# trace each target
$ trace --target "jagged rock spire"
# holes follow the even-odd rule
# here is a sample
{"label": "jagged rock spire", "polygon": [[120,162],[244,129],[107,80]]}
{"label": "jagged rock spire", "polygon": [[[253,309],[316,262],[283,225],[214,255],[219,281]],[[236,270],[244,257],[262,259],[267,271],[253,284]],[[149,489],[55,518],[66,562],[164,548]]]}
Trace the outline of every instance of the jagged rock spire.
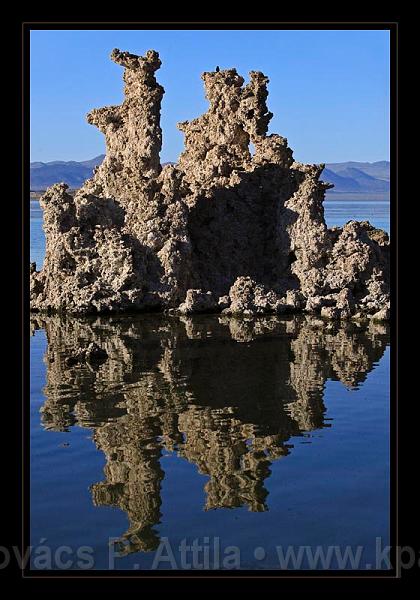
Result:
{"label": "jagged rock spire", "polygon": [[[389,241],[386,234],[375,229],[368,223],[351,222],[342,228],[327,229],[322,208],[325,191],[330,185],[320,180],[324,165],[304,165],[294,161],[286,139],[276,134],[266,135],[272,114],[266,106],[268,77],[258,71],[251,71],[247,85],[234,68],[202,73],[209,108],[204,115],[177,125],[185,134],[185,149],[176,165],[161,167],[159,155],[162,142],[160,114],[163,89],[154,76],[161,63],[157,51],[149,50],[143,57],[115,49],[111,55],[113,61],[124,68],[124,99],[121,105],[91,110],[87,119],[104,133],[106,140],[106,159],[73,198],[63,183],[52,186],[41,199],[47,242],[45,262],[42,271],[31,268],[31,309],[86,313],[131,310],[179,309],[183,312],[218,311],[246,313],[308,311],[335,318],[365,317],[386,318],[389,314]],[[250,143],[256,150],[251,156]]]}

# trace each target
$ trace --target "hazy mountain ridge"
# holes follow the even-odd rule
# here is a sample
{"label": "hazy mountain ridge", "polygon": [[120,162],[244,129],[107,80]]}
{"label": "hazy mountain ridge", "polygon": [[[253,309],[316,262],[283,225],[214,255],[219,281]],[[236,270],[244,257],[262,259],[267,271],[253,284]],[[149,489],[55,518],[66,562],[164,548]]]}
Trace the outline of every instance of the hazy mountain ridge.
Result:
{"label": "hazy mountain ridge", "polygon": [[380,193],[389,194],[390,186],[390,163],[387,161],[379,161],[375,163],[359,163],[354,161],[342,163],[328,163],[322,175],[323,180],[334,184],[334,188],[328,193],[341,193],[345,192],[360,193]]}
{"label": "hazy mountain ridge", "polygon": [[326,165],[327,168],[336,173],[340,173],[348,169],[357,169],[375,178],[389,181],[390,175],[390,165],[389,161],[379,161],[371,163],[367,162],[360,162],[348,161],[350,162],[336,163],[330,163]]}
{"label": "hazy mountain ridge", "polygon": [[[351,161],[340,163],[328,163],[322,175],[322,180],[333,183],[335,187],[328,192],[329,196],[341,193],[375,193],[389,195],[389,189],[390,165],[389,161],[380,161],[372,163]],[[30,187],[32,191],[44,190],[55,182],[66,182],[72,189],[81,187],[85,180],[92,176],[93,169],[103,161],[105,155],[100,155],[89,160],[79,162],[73,161],[31,162],[30,167]]]}
{"label": "hazy mountain ridge", "polygon": [[34,162],[30,164],[30,189],[35,191],[40,190],[44,190],[54,183],[60,182],[64,182],[68,184],[70,188],[78,188],[82,186],[84,182],[92,176],[93,169],[103,161],[105,155],[100,155],[89,160],[80,162],[74,161],[54,161],[45,163],[39,162]]}
{"label": "hazy mountain ridge", "polygon": [[326,168],[322,175],[322,180],[333,183],[335,187],[329,192],[340,193],[346,192],[359,193],[376,192],[385,193],[389,193],[389,182],[385,180],[377,179],[368,175],[357,169],[346,169],[338,174]]}

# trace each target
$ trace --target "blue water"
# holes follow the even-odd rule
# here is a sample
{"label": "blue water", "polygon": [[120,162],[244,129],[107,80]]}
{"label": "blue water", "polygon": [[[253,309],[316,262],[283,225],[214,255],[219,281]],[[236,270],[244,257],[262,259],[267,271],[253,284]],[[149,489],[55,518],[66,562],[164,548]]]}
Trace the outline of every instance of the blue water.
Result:
{"label": "blue water", "polygon": [[390,204],[388,201],[376,200],[335,200],[326,199],[324,203],[325,219],[328,227],[337,226],[342,226],[350,220],[368,221],[376,227],[390,233]]}
{"label": "blue water", "polygon": [[[281,569],[277,547],[294,552],[341,551],[362,549],[358,569],[386,569],[387,564],[376,564],[378,543],[382,549],[389,543],[389,332],[386,325],[326,327],[310,319],[268,317],[245,321],[217,317],[167,318],[158,315],[87,319],[34,316],[31,320],[31,543],[34,547],[30,568],[75,569]],[[94,341],[107,350],[108,359],[100,363],[68,363],[74,348]],[[31,260],[42,262],[43,248],[39,211],[31,208]],[[305,553],[296,568],[324,568]],[[339,564],[336,553],[327,565],[330,569],[351,568],[351,564]],[[185,550],[196,540],[202,550]],[[353,218],[350,205],[346,220]]]}
{"label": "blue water", "polygon": [[42,266],[45,254],[45,236],[42,224],[43,219],[42,214],[42,210],[37,200],[30,200],[30,262],[36,262],[38,271]]}
{"label": "blue water", "polygon": [[[268,329],[263,319],[237,332],[234,324],[221,324],[216,316],[180,321],[157,316],[120,319],[114,323],[50,317],[33,320],[35,330],[31,345],[31,542],[35,547],[44,539],[51,548],[89,546],[97,569],[109,568],[111,538],[119,539],[118,557],[110,564],[119,569],[151,569],[161,540],[169,539],[178,569],[182,558],[178,550],[183,540],[218,540],[222,554],[229,545],[240,549],[240,568],[277,569],[276,547],[322,546],[363,546],[363,567],[374,564],[377,537],[384,547],[389,541],[389,339],[386,326],[373,324],[368,331],[353,330],[317,331],[309,321],[271,319]],[[100,365],[66,365],[66,361],[77,342],[97,341],[108,350],[109,359]],[[263,561],[254,557],[258,547],[267,552]],[[168,568],[166,561],[156,568]]]}

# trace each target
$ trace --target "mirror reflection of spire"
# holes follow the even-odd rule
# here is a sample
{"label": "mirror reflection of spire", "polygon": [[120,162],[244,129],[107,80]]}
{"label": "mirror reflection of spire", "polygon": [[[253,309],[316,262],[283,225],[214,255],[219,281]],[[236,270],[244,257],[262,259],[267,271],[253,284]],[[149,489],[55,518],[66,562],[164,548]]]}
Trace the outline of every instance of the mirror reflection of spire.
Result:
{"label": "mirror reflection of spire", "polygon": [[[127,319],[81,318],[37,315],[31,318],[32,332],[43,327],[47,337],[45,402],[41,410],[42,423],[46,430],[63,431],[74,425],[93,428],[93,441],[106,457],[103,481],[91,483],[93,505],[118,507],[126,513],[130,524],[118,543],[121,553],[155,550],[160,542],[156,527],[161,521],[161,487],[164,476],[163,454],[172,452],[197,466],[199,472],[207,477],[204,510],[246,506],[251,512],[269,511],[270,501],[266,484],[274,462],[294,452],[291,438],[332,426],[325,418],[324,387],[327,379],[339,380],[348,389],[358,388],[381,357],[389,340],[388,326],[371,322],[366,329],[353,324],[325,326],[322,321],[292,317],[284,321],[272,315],[255,319],[235,319],[224,316],[167,318],[153,315]],[[68,360],[79,346],[86,347],[92,343],[106,351],[107,360],[78,362]],[[263,335],[266,343],[257,344]]]}

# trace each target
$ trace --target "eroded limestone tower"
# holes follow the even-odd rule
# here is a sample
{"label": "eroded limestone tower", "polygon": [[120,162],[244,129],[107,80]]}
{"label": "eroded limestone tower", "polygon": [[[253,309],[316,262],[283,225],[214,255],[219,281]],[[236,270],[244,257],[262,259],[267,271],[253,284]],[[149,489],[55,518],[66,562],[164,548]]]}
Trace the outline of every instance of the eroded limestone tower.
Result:
{"label": "eroded limestone tower", "polygon": [[[161,148],[160,107],[164,91],[154,76],[161,63],[157,52],[149,51],[142,57],[114,49],[110,57],[124,68],[125,98],[121,105],[92,110],[87,117],[106,136],[106,159],[73,198],[65,184],[52,185],[41,198],[47,244],[45,262],[40,272],[31,264],[31,308],[35,311],[66,311],[76,313],[176,309],[186,313],[216,311],[231,313],[281,313],[295,311],[317,312],[326,317],[339,318],[366,316],[380,319],[389,317],[388,236],[368,223],[350,222],[342,228],[327,229],[322,206],[325,190],[332,186],[319,180],[324,165],[305,165],[295,162],[285,139],[276,134],[266,135],[271,115],[266,106],[268,78],[259,72],[251,72],[248,85],[234,68],[202,74],[210,107],[204,115],[178,125],[185,135],[185,149],[176,165],[161,167],[159,153]],[[251,156],[250,143],[256,151]]]}

